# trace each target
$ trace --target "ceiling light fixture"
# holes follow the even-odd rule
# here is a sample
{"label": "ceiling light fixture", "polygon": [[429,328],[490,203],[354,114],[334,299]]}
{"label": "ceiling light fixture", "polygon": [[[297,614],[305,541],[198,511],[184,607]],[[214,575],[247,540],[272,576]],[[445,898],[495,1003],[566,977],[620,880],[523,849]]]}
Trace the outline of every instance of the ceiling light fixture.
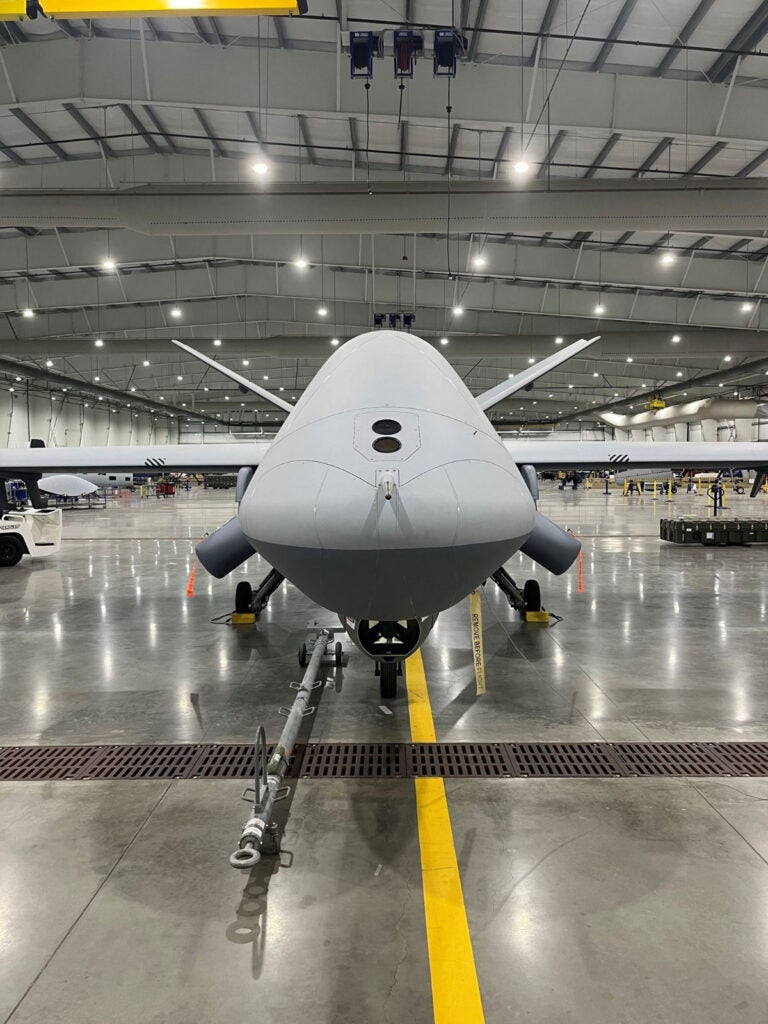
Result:
{"label": "ceiling light fixture", "polygon": [[666,250],[661,257],[661,263],[668,265],[673,263],[676,261],[676,257],[675,253],[670,250]]}
{"label": "ceiling light fixture", "polygon": [[320,306],[317,311],[318,316],[322,317],[326,317],[328,314],[328,309],[324,306]]}
{"label": "ceiling light fixture", "polygon": [[679,343],[681,340],[681,336],[678,334],[674,334],[671,339],[672,343]]}
{"label": "ceiling light fixture", "polygon": [[751,312],[754,308],[754,304],[749,301],[744,301],[741,306],[741,311],[746,313],[747,312]]}
{"label": "ceiling light fixture", "polygon": [[448,345],[449,341],[448,337],[445,337],[445,336],[440,338],[440,343],[443,347],[444,346]]}
{"label": "ceiling light fixture", "polygon": [[145,359],[142,364],[144,367],[148,367],[150,365],[150,361],[147,359]]}
{"label": "ceiling light fixture", "polygon": [[458,304],[453,306],[452,311],[453,316],[461,316],[464,311],[461,305]]}
{"label": "ceiling light fixture", "polygon": [[301,255],[300,255],[294,259],[294,266],[299,269],[306,269],[308,265],[307,260]]}
{"label": "ceiling light fixture", "polygon": [[182,312],[181,307],[175,306],[170,309],[170,314],[172,318],[178,319],[182,317]]}
{"label": "ceiling light fixture", "polygon": [[476,254],[473,258],[472,263],[474,267],[479,269],[485,267],[487,263],[486,258],[481,254]]}
{"label": "ceiling light fixture", "polygon": [[103,347],[104,343],[103,339],[101,338],[97,338],[94,342],[95,347]]}
{"label": "ceiling light fixture", "polygon": [[102,261],[101,265],[101,269],[107,272],[113,272],[116,268],[116,264],[111,258],[107,258]]}
{"label": "ceiling light fixture", "polygon": [[558,345],[562,345],[564,341],[564,338],[558,335],[555,339],[555,344]]}
{"label": "ceiling light fixture", "polygon": [[522,157],[513,164],[513,169],[516,175],[521,176],[526,174],[530,169],[530,164]]}
{"label": "ceiling light fixture", "polygon": [[605,313],[605,308],[602,303],[598,303],[594,308],[594,313],[599,316]]}
{"label": "ceiling light fixture", "polygon": [[268,173],[270,168],[268,163],[261,158],[252,164],[252,171],[256,174],[260,176],[264,176]]}
{"label": "ceiling light fixture", "polygon": [[336,336],[330,340],[330,344],[334,347],[337,347],[339,344],[339,340]]}
{"label": "ceiling light fixture", "polygon": [[35,311],[29,307],[25,307],[21,312],[22,317],[27,318],[31,318],[35,316]]}
{"label": "ceiling light fixture", "polygon": [[220,339],[214,339],[213,341],[213,345],[217,347],[220,347],[222,343]]}

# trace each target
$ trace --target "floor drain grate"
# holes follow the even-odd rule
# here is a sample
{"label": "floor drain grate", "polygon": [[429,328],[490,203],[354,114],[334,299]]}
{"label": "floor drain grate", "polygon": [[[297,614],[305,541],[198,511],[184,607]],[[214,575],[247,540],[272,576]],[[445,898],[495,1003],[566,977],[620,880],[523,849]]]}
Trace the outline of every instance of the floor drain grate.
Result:
{"label": "floor drain grate", "polygon": [[307,745],[300,773],[304,778],[395,778],[405,776],[403,751],[405,747],[401,744],[379,743],[364,744],[360,743],[319,743]]}
{"label": "floor drain grate", "polygon": [[[297,746],[290,760],[288,776],[318,779],[343,779],[429,777],[460,778],[582,778],[691,776],[695,777],[768,776],[768,742],[649,743],[592,743],[317,743]],[[254,746],[248,743],[167,744],[0,747],[0,781],[55,780],[226,779],[252,779],[254,766]]]}
{"label": "floor drain grate", "polygon": [[99,746],[42,746],[38,747],[10,747],[0,748],[0,780],[43,780],[76,779],[81,777],[91,763],[95,761],[103,750],[110,749]]}
{"label": "floor drain grate", "polygon": [[768,776],[768,743],[752,742],[725,742],[712,745],[719,761],[723,763],[727,770],[734,775]]}
{"label": "floor drain grate", "polygon": [[603,777],[620,776],[622,772],[620,766],[611,758],[611,749],[609,744],[597,743],[516,743],[507,745],[516,775],[527,777],[558,777],[563,778],[586,777]]}
{"label": "floor drain grate", "polygon": [[446,777],[450,778],[465,777],[509,777],[513,772],[503,744],[482,743],[422,743],[409,745],[409,774],[415,777]]}
{"label": "floor drain grate", "polygon": [[83,777],[98,779],[174,779],[187,777],[191,768],[198,758],[201,750],[200,745],[190,744],[185,745],[169,744],[165,745],[127,745],[107,747],[102,747],[102,756],[89,766]]}
{"label": "floor drain grate", "polygon": [[643,776],[714,776],[730,774],[715,753],[718,745],[699,743],[660,743],[639,742],[613,744],[612,748],[628,774]]}

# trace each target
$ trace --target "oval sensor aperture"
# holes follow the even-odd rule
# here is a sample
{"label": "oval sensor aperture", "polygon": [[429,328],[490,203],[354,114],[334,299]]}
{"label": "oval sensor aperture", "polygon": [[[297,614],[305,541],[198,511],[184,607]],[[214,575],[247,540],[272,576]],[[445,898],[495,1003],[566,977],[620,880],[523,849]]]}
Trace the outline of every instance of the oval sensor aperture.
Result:
{"label": "oval sensor aperture", "polygon": [[400,441],[393,437],[380,437],[375,440],[372,446],[375,451],[386,454],[391,454],[398,451],[402,448]]}
{"label": "oval sensor aperture", "polygon": [[373,432],[382,435],[391,435],[399,433],[403,428],[399,422],[392,419],[382,419],[373,423],[372,428]]}

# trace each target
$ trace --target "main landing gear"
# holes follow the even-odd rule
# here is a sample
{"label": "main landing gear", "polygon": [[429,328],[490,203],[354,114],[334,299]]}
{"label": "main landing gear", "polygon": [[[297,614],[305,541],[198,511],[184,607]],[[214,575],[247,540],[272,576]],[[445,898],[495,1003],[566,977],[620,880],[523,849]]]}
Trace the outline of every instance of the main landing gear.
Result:
{"label": "main landing gear", "polygon": [[548,615],[542,606],[540,588],[538,581],[534,579],[526,580],[522,591],[502,566],[491,577],[506,597],[511,607],[517,611],[526,621],[548,621]]}
{"label": "main landing gear", "polygon": [[250,621],[254,621],[267,605],[272,595],[284,580],[284,576],[273,568],[254,592],[249,581],[240,581],[237,585],[235,595],[235,616],[254,616]]}

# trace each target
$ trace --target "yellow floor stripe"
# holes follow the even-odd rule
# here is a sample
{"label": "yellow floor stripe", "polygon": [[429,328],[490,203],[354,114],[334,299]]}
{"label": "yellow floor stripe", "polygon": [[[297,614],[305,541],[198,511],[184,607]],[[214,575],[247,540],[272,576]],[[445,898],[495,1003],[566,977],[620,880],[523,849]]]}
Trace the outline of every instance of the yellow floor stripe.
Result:
{"label": "yellow floor stripe", "polygon": [[[443,780],[439,779],[416,779],[415,784],[425,915],[435,1024],[482,1024],[484,1017]],[[412,742],[435,742],[435,732],[421,653],[417,652],[407,660],[406,677]]]}

